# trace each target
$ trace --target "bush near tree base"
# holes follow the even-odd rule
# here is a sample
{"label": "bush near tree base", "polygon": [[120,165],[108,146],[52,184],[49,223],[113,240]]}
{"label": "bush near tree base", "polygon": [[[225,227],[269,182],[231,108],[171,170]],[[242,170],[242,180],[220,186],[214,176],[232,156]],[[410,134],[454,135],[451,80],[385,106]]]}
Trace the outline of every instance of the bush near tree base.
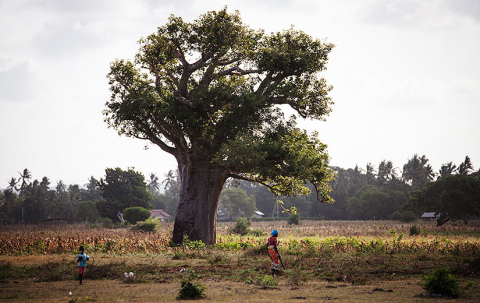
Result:
{"label": "bush near tree base", "polygon": [[105,218],[101,218],[101,226],[104,228],[111,228],[113,227],[113,223],[111,219],[106,217]]}

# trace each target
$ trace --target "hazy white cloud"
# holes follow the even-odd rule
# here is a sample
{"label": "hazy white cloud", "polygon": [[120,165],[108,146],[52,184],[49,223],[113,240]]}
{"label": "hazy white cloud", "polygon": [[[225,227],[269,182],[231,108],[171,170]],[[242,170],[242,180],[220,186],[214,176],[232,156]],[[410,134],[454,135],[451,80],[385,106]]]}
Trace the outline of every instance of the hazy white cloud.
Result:
{"label": "hazy white cloud", "polygon": [[467,0],[463,1],[439,0],[426,1],[404,0],[397,0],[377,1],[365,1],[360,2],[362,12],[361,17],[363,22],[375,25],[381,25],[385,26],[420,30],[431,29],[443,29],[462,25],[479,19],[479,2]]}
{"label": "hazy white cloud", "polygon": [[446,7],[451,10],[455,12],[461,16],[474,19],[476,22],[480,22],[480,2],[476,0],[466,0],[448,1],[444,1]]}
{"label": "hazy white cloud", "polygon": [[35,91],[33,85],[35,83],[37,75],[37,69],[31,61],[27,59],[19,57],[11,57],[0,53],[0,104],[4,102],[15,102],[28,100],[34,95]]}

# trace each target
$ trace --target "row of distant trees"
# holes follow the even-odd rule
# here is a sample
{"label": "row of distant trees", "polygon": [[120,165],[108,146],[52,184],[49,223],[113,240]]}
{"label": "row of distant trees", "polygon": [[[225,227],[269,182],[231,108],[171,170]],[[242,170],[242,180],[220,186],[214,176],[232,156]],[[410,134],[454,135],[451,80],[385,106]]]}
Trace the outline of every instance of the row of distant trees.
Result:
{"label": "row of distant trees", "polygon": [[[316,200],[315,194],[298,197],[277,197],[282,201],[285,208],[295,206],[302,217],[313,217],[331,220],[374,220],[395,219],[408,221],[418,219],[425,211],[448,214],[453,218],[462,219],[467,222],[469,218],[480,216],[480,169],[476,171],[468,155],[463,162],[458,166],[451,162],[443,164],[437,172],[433,169],[425,155],[421,156],[416,154],[403,165],[403,169],[394,166],[392,162],[384,160],[376,167],[369,162],[364,168],[357,167],[346,169],[338,167],[332,167],[337,176],[331,185],[332,189],[330,195],[336,202],[332,204],[322,203]],[[265,187],[246,182],[240,182],[236,184],[248,194],[255,198],[257,209],[269,216],[287,216],[277,204],[277,199]]]}
{"label": "row of distant trees", "polygon": [[[434,171],[426,157],[415,155],[400,170],[390,161],[382,161],[377,168],[369,162],[364,169],[359,167],[345,169],[338,167],[332,167],[338,177],[332,183],[331,197],[336,201],[332,204],[320,203],[313,194],[296,197],[275,197],[266,187],[255,183],[243,181],[228,182],[222,192],[219,207],[220,211],[234,217],[242,216],[250,217],[257,209],[269,217],[281,217],[287,216],[281,209],[295,206],[301,217],[314,217],[332,220],[365,220],[398,219],[404,220],[417,218],[425,211],[449,214],[466,222],[472,217],[480,216],[480,169],[476,172],[469,157],[457,167],[451,162],[442,165],[438,172]],[[180,180],[176,171],[169,171],[161,181],[153,172],[146,180],[143,174],[132,169],[106,168],[104,177],[97,180],[92,176],[84,186],[66,184],[59,180],[54,187],[47,177],[33,180],[31,172],[27,169],[10,179],[8,188],[1,191],[0,200],[0,224],[26,223],[51,218],[68,218],[68,222],[95,222],[102,218],[118,221],[117,214],[127,208],[139,206],[148,209],[163,209],[174,217],[180,193]]]}
{"label": "row of distant trees", "polygon": [[107,168],[105,177],[98,180],[92,176],[84,186],[74,185],[67,186],[63,181],[58,181],[54,187],[46,176],[40,181],[36,180],[32,181],[32,173],[25,168],[18,178],[13,177],[9,182],[8,188],[2,191],[0,198],[0,223],[29,223],[51,218],[64,218],[71,222],[95,222],[102,218],[108,218],[113,221],[118,220],[117,214],[126,208],[137,206],[150,209],[157,200],[149,191],[143,175],[131,168],[125,171],[119,168]]}

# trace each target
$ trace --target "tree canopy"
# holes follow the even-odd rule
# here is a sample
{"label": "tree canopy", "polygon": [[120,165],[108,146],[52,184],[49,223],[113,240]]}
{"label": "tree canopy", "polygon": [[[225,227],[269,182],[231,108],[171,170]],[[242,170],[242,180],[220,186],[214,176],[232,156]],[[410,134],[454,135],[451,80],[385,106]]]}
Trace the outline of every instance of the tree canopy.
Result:
{"label": "tree canopy", "polygon": [[297,127],[295,115],[286,120],[281,106],[287,105],[303,118],[322,119],[331,112],[332,100],[327,96],[331,88],[317,73],[325,70],[328,56],[334,45],[323,42],[293,28],[268,35],[262,30],[255,31],[243,24],[239,12],[231,13],[224,10],[207,12],[191,23],[172,15],[164,26],[159,26],[157,32],[139,40],[140,47],[134,61],[117,60],[112,63],[108,77],[112,95],[104,111],[106,122],[121,134],[149,141],[176,158],[182,185],[174,230],[174,242],[180,242],[184,235],[212,243],[215,237],[214,228],[219,195],[227,178],[231,177],[261,183],[277,194],[296,195],[308,193],[307,180],[311,182],[321,201],[329,201],[329,182],[333,175],[328,166],[328,156],[325,145],[319,141],[317,133],[309,134]]}
{"label": "tree canopy", "polygon": [[223,207],[229,215],[250,218],[254,213],[257,210],[254,197],[249,195],[243,190],[239,188],[225,188],[222,192],[220,200]]}
{"label": "tree canopy", "polygon": [[[294,118],[285,123],[281,110],[274,106],[288,103],[301,117],[321,119],[330,112],[331,101],[327,94],[331,87],[327,86],[325,80],[316,78],[318,72],[326,69],[327,56],[334,45],[313,39],[301,31],[293,29],[266,36],[263,31],[253,31],[241,22],[239,13],[229,14],[225,9],[218,12],[208,12],[192,23],[186,23],[180,17],[171,16],[167,25],[158,28],[158,32],[140,40],[140,50],[134,62],[119,60],[112,63],[109,75],[112,97],[107,103],[106,118],[109,124],[123,134],[151,141],[178,158],[186,158],[191,150],[206,153],[220,165],[228,167],[232,175],[256,181],[287,183],[292,186],[273,188],[284,193],[293,193],[295,182],[291,177],[298,179],[312,179],[318,186],[327,178],[325,146],[315,139],[316,135],[309,136],[295,127]],[[255,154],[245,154],[253,151],[261,151]]]}
{"label": "tree canopy", "polygon": [[99,181],[99,187],[102,191],[103,200],[97,202],[97,208],[101,216],[117,221],[117,213],[123,211],[125,208],[137,206],[149,209],[151,208],[150,202],[152,198],[151,194],[147,191],[147,186],[145,182],[143,174],[136,172],[132,167],[125,171],[119,168],[108,168],[105,170],[106,174],[105,179],[101,178]]}

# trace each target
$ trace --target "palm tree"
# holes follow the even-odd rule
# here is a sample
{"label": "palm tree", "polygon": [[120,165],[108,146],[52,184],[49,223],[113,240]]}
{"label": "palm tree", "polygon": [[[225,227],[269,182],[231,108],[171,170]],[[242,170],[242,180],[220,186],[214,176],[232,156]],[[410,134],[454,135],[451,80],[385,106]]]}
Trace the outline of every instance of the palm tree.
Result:
{"label": "palm tree", "polygon": [[171,213],[176,213],[178,202],[180,196],[181,184],[180,176],[177,170],[171,170],[165,175],[166,179],[161,183],[164,184],[165,194],[167,195],[168,201],[167,210]]}
{"label": "palm tree", "polygon": [[150,181],[148,185],[148,188],[151,194],[154,195],[156,191],[158,191],[160,187],[160,183],[158,182],[159,180],[155,173],[151,173],[150,176]]}
{"label": "palm tree", "polygon": [[42,209],[44,209],[44,215],[48,218],[54,218],[56,213],[57,209],[55,206],[55,191],[51,190],[50,191],[49,185],[50,187],[50,181],[47,177],[43,177],[41,182],[40,183],[38,193],[39,197],[38,198],[39,201],[42,205]]}
{"label": "palm tree", "polygon": [[36,221],[42,219],[51,215],[50,210],[48,207],[48,188],[49,182],[48,178],[44,177],[40,183],[36,178],[31,184],[24,186],[24,190],[19,194],[23,197],[24,213],[24,219],[31,222]]}
{"label": "palm tree", "polygon": [[392,161],[389,161],[383,160],[379,165],[378,169],[377,178],[379,185],[381,186],[388,182],[391,182],[397,179],[397,175],[396,170],[393,166],[393,165]]}
{"label": "palm tree", "polygon": [[455,171],[457,171],[457,168],[455,164],[452,163],[454,162],[450,162],[448,163],[442,164],[442,165],[439,171],[439,175],[437,179],[438,180],[450,175],[454,174]]}
{"label": "palm tree", "polygon": [[22,194],[25,189],[29,184],[29,182],[28,182],[32,177],[31,173],[26,167],[23,172],[24,173],[20,173],[19,171],[20,177],[19,181],[20,179],[21,181],[20,192],[21,196]]}
{"label": "palm tree", "polygon": [[92,176],[88,179],[88,183],[85,184],[85,185],[87,189],[85,193],[83,190],[83,196],[82,200],[89,201],[98,201],[102,199],[101,190],[98,189],[98,184],[99,182]]}
{"label": "palm tree", "polygon": [[368,185],[373,185],[375,180],[375,169],[374,167],[371,163],[367,163],[366,168],[366,176],[365,174],[366,179],[365,183]]}
{"label": "palm tree", "polygon": [[9,186],[6,188],[9,189],[18,191],[17,185],[19,180],[21,179],[19,179],[17,180],[16,178],[12,177],[10,181],[7,182],[9,182]]}
{"label": "palm tree", "polygon": [[430,164],[428,164],[429,160],[424,156],[420,157],[416,153],[412,158],[408,160],[407,164],[404,165],[402,177],[406,182],[410,182],[413,187],[418,189],[423,187],[429,182],[433,180],[435,176],[433,169]]}
{"label": "palm tree", "polygon": [[97,187],[97,182],[98,182],[92,175],[89,180],[88,184],[86,184],[87,188],[88,191],[91,192],[95,191]]}
{"label": "palm tree", "polygon": [[473,164],[472,164],[470,159],[469,156],[466,156],[465,161],[460,164],[458,169],[458,173],[462,175],[469,175],[472,170],[473,172]]}
{"label": "palm tree", "polygon": [[351,176],[354,185],[358,185],[358,184],[361,180],[363,176],[362,177],[362,173],[363,169],[359,168],[358,165],[356,165],[352,173],[352,178]]}
{"label": "palm tree", "polygon": [[60,194],[66,191],[66,184],[62,181],[64,180],[59,180],[57,183],[56,190],[58,195],[59,194]]}
{"label": "palm tree", "polygon": [[60,181],[57,181],[56,190],[55,201],[57,212],[56,211],[57,216],[65,217],[68,216],[69,209],[68,208],[68,199],[67,186],[62,180],[58,180]]}
{"label": "palm tree", "polygon": [[76,213],[77,205],[79,201],[80,194],[80,190],[79,185],[75,184],[76,185],[69,185],[68,190],[68,194],[67,198],[68,202],[67,209],[67,216],[71,221],[75,221],[76,219]]}

